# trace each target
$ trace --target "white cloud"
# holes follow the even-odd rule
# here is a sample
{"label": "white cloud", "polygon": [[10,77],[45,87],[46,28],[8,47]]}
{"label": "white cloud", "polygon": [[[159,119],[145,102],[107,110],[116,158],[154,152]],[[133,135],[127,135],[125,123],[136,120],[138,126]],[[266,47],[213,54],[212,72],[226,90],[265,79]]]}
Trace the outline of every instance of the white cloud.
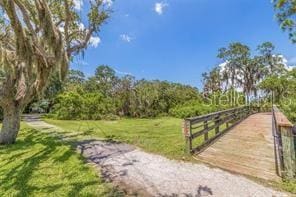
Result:
{"label": "white cloud", "polygon": [[161,2],[157,2],[156,4],[155,2],[154,10],[158,15],[162,15],[164,11],[164,9],[169,5],[167,3]]}
{"label": "white cloud", "polygon": [[75,10],[76,9],[77,10],[81,10],[83,5],[83,0],[73,0]]}
{"label": "white cloud", "polygon": [[220,69],[221,67],[221,72],[223,72],[224,71],[226,66],[228,62],[226,62],[228,61],[224,62],[220,64],[219,65]]}
{"label": "white cloud", "polygon": [[102,0],[103,4],[108,5],[106,6],[111,7],[113,3],[113,0]]}
{"label": "white cloud", "polygon": [[282,62],[281,62],[288,71],[289,69],[289,71],[293,69],[296,62],[296,58],[292,58],[288,60],[284,55],[272,55],[275,56],[279,56],[277,57],[281,58]]}
{"label": "white cloud", "polygon": [[117,74],[124,75],[133,75],[131,73],[127,72],[120,71],[114,68],[113,68]]}
{"label": "white cloud", "polygon": [[89,41],[90,45],[94,47],[96,47],[101,43],[101,39],[98,37],[94,37],[92,36]]}
{"label": "white cloud", "polygon": [[[83,0],[73,0],[74,8],[77,10],[81,10],[83,6]],[[107,6],[107,7],[111,7],[113,3],[113,0],[101,0],[103,4]]]}
{"label": "white cloud", "polygon": [[131,42],[133,38],[131,37],[127,34],[121,34],[120,37],[122,41],[127,42]]}
{"label": "white cloud", "polygon": [[85,29],[85,25],[83,23],[79,23],[78,26],[79,30],[84,30]]}

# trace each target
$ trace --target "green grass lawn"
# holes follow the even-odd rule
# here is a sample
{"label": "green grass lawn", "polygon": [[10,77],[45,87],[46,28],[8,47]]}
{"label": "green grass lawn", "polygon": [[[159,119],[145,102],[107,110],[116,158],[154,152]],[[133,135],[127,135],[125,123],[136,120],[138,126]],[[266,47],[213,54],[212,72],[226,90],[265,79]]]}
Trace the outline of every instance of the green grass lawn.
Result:
{"label": "green grass lawn", "polygon": [[[84,162],[84,159],[66,142],[60,142],[44,133],[30,128],[27,126],[23,125],[15,145],[4,146],[0,146],[0,196],[104,196],[120,196],[124,195],[109,184],[105,183],[94,168]],[[165,117],[167,118],[147,119],[123,119],[116,121],[67,121],[46,119],[46,122],[63,128],[65,133],[82,133],[76,137],[81,138],[89,136],[115,140],[133,144],[149,152],[160,154],[172,159],[183,159],[190,160],[190,156],[184,154],[184,138],[181,132],[181,119]],[[295,193],[295,182],[283,182],[274,186]]]}
{"label": "green grass lawn", "polygon": [[56,139],[40,132],[29,128],[23,125],[18,138],[16,144],[5,146],[0,146],[0,196],[74,196],[117,196],[116,191],[111,186],[106,183],[102,182],[102,180],[97,174],[96,170],[92,167],[84,162],[83,158],[71,148],[71,146],[57,141]]}
{"label": "green grass lawn", "polygon": [[[144,150],[155,153],[160,154],[172,159],[183,159],[190,160],[190,156],[184,154],[185,147],[184,140],[181,130],[181,121],[180,119],[165,117],[167,118],[149,119],[123,119],[116,121],[68,121],[47,119],[44,121],[62,128],[67,132],[82,132],[82,135],[92,135],[98,137],[116,140],[133,144],[144,149]],[[285,182],[275,183],[274,186],[289,192],[296,193],[296,183],[291,181],[287,181]],[[199,144],[203,141],[204,136],[201,136],[193,141],[193,145],[195,146]],[[209,132],[209,137],[213,137],[215,135],[215,131],[213,130]],[[219,128],[222,130],[226,128],[225,123]]]}
{"label": "green grass lawn", "polygon": [[[182,126],[182,120],[180,119],[169,117],[162,117],[164,118],[146,119],[122,119],[115,121],[103,121],[105,120],[97,121],[68,121],[62,120],[44,119],[47,123],[55,125],[63,129],[66,132],[82,133],[78,137],[82,137],[90,135],[101,138],[110,139],[135,145],[149,152],[160,154],[169,158],[180,160],[182,159],[189,160],[193,159],[185,153],[185,140],[181,130]],[[199,145],[205,140],[203,135],[193,140],[193,148]],[[209,138],[215,137],[215,131],[213,130],[209,132]],[[227,126],[222,125],[220,129],[223,130]]]}
{"label": "green grass lawn", "polygon": [[46,119],[44,121],[62,128],[68,132],[84,132],[85,135],[90,135],[101,138],[110,139],[135,145],[149,152],[160,154],[172,159],[184,159],[185,142],[182,133],[181,128],[181,124],[182,120],[177,118],[163,117],[165,118],[147,119],[123,119],[115,121],[69,121]]}

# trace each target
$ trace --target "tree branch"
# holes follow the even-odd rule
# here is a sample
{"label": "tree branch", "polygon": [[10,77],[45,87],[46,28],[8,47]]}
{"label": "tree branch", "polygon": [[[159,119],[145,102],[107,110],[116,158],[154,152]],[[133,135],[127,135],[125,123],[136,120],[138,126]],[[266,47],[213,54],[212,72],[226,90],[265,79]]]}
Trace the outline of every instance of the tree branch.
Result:
{"label": "tree branch", "polygon": [[14,33],[16,34],[17,48],[17,52],[22,58],[24,55],[24,50],[26,50],[26,45],[25,34],[23,30],[23,28],[19,19],[16,13],[14,2],[13,0],[4,0],[3,2],[3,6],[9,18],[13,29],[14,29]]}
{"label": "tree branch", "polygon": [[30,32],[33,36],[34,41],[38,40],[37,39],[37,35],[34,28],[33,27],[31,23],[31,21],[28,13],[26,8],[25,7],[21,2],[22,1],[16,0],[14,0],[16,4],[19,8],[22,13],[24,21]]}
{"label": "tree branch", "polygon": [[65,36],[66,48],[68,49],[70,47],[69,36],[69,30],[70,14],[70,8],[68,2],[68,0],[64,0],[65,6],[65,23],[64,32]]}
{"label": "tree branch", "polygon": [[70,57],[73,53],[77,53],[81,50],[85,48],[86,48],[86,47],[89,42],[92,35],[94,31],[94,28],[89,27],[85,36],[84,40],[80,43],[72,47],[67,49],[68,56]]}

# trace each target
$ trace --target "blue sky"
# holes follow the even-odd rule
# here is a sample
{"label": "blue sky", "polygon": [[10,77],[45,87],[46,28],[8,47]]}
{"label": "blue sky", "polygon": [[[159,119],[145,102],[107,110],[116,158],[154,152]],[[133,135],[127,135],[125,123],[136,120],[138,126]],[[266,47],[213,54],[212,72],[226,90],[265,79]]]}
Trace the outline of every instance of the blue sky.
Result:
{"label": "blue sky", "polygon": [[201,88],[201,74],[222,62],[216,56],[219,48],[226,46],[231,42],[239,41],[251,47],[254,52],[258,44],[266,41],[270,41],[275,44],[277,53],[283,54],[288,60],[289,64],[296,64],[296,45],[291,44],[286,33],[282,32],[275,19],[273,7],[269,0],[168,0],[164,1],[154,0],[115,0],[111,6],[113,13],[99,34],[100,42],[97,47],[89,47],[84,56],[80,56],[72,63],[72,68],[84,71],[88,76],[93,74],[96,67],[102,64],[110,65],[121,75],[128,73],[139,79],[158,79],[187,84]]}

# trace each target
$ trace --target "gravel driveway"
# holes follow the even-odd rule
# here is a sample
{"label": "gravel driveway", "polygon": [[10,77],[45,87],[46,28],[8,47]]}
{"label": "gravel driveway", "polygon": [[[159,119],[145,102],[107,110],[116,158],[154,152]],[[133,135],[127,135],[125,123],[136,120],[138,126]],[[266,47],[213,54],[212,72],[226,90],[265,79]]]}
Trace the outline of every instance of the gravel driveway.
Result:
{"label": "gravel driveway", "polygon": [[[140,196],[178,196],[195,197],[206,196],[229,197],[257,197],[288,196],[288,194],[276,191],[274,189],[263,186],[242,176],[237,175],[218,169],[210,168],[205,165],[188,163],[171,160],[161,156],[147,153],[139,149],[129,145],[119,143],[98,141],[99,140],[85,140],[78,143],[77,148],[80,153],[91,163],[95,165],[101,172],[106,179],[123,188],[131,194],[137,194]],[[29,126],[52,133],[61,131],[61,129],[43,122],[36,116],[25,116],[25,120]],[[66,135],[64,139],[68,139]]]}

